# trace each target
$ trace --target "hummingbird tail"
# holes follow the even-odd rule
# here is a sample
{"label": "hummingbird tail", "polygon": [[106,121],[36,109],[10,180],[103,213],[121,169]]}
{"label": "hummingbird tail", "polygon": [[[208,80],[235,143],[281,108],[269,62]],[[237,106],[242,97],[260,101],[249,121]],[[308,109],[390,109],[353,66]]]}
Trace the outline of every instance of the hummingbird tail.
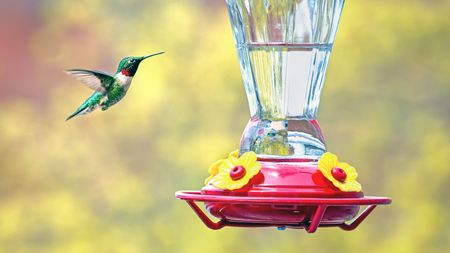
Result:
{"label": "hummingbird tail", "polygon": [[73,113],[71,115],[67,117],[65,121],[67,121],[73,118],[74,117],[79,115],[83,113],[82,112],[86,109],[88,108],[80,108],[78,109]]}
{"label": "hummingbird tail", "polygon": [[91,112],[98,108],[101,101],[105,96],[101,93],[99,92],[95,92],[85,101],[84,101],[82,105],[78,107],[76,111],[72,114],[66,118],[66,122],[67,121],[76,116],[86,114]]}
{"label": "hummingbird tail", "polygon": [[69,116],[64,120],[66,121],[70,120],[72,118],[76,116],[73,114]]}

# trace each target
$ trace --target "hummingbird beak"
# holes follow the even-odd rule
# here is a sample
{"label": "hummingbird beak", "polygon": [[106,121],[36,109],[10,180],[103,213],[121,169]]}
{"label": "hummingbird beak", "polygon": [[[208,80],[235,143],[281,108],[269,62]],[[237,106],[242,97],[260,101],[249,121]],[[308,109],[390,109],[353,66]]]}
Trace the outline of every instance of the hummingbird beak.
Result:
{"label": "hummingbird beak", "polygon": [[144,60],[151,57],[165,53],[166,52],[159,52],[157,53],[151,54],[146,56],[140,57],[140,61]]}

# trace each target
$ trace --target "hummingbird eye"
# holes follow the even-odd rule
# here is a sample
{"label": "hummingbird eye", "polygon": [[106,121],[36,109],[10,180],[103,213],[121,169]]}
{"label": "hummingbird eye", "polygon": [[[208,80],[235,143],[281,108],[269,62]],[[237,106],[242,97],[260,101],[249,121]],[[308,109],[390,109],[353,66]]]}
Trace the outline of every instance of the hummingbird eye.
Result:
{"label": "hummingbird eye", "polygon": [[131,59],[130,62],[131,63],[135,63],[137,61],[135,59]]}

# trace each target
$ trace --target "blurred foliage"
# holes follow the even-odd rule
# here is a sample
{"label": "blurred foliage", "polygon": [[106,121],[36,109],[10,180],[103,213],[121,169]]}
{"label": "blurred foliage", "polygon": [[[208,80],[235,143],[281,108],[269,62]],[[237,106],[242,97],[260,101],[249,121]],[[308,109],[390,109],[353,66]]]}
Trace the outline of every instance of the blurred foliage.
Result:
{"label": "blurred foliage", "polygon": [[[450,27],[449,1],[387,0],[372,1],[354,0],[346,3],[330,64],[320,110],[319,119],[326,135],[329,149],[356,166],[366,194],[392,196],[392,206],[379,208],[354,232],[344,232],[337,229],[322,229],[311,235],[296,230],[278,231],[274,229],[226,229],[214,231],[206,229],[185,203],[174,198],[175,190],[200,188],[210,162],[238,146],[240,136],[248,119],[247,105],[224,1],[190,0],[181,1],[95,0],[63,1],[23,1],[32,8],[37,19],[25,44],[34,72],[13,74],[33,78],[23,89],[37,88],[40,99],[11,94],[2,94],[0,120],[0,252],[218,252],[381,252],[450,252],[450,202],[449,198],[450,170],[446,162],[450,155],[449,137],[450,59],[449,55]],[[64,120],[91,92],[61,71],[72,66],[113,71],[122,56],[147,54],[162,50],[167,54],[143,63],[126,98],[118,105],[105,112],[98,112],[66,122]],[[0,71],[0,83],[6,80],[7,71]],[[4,10],[10,2],[1,3]],[[9,22],[3,14],[2,23]]]}

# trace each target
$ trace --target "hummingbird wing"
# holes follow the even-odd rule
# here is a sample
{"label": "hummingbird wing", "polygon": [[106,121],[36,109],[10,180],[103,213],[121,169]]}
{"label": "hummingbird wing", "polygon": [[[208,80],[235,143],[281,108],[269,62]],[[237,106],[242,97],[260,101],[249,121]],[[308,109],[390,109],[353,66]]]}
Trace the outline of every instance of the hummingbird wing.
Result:
{"label": "hummingbird wing", "polygon": [[104,94],[110,87],[113,82],[114,82],[114,77],[109,74],[104,72],[88,70],[80,69],[69,69],[71,70],[66,70],[67,73],[73,76],[84,84],[88,87],[96,91],[100,92]]}

